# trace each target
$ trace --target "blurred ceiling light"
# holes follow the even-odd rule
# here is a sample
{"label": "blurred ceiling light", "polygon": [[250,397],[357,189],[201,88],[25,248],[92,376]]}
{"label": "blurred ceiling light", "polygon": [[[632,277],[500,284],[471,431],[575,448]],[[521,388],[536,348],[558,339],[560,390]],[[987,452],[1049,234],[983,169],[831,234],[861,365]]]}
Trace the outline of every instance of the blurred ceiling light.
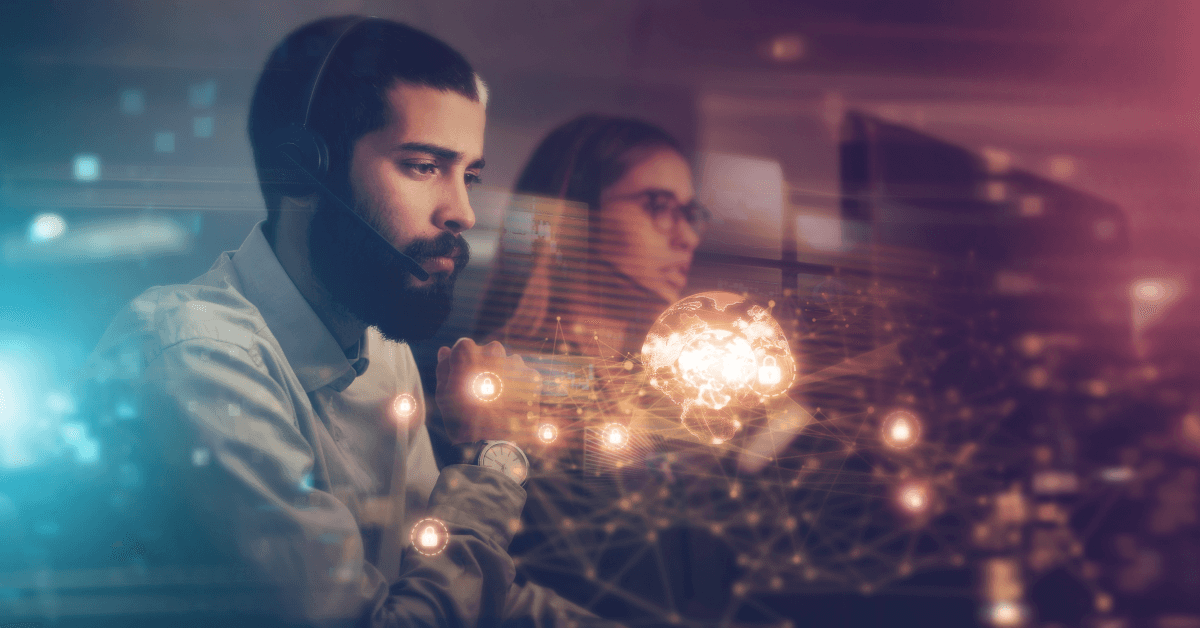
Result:
{"label": "blurred ceiling light", "polygon": [[32,243],[38,243],[53,240],[63,235],[67,229],[67,225],[64,219],[60,215],[52,213],[43,213],[34,217],[30,224],[28,232],[28,241]]}
{"label": "blurred ceiling light", "polygon": [[120,107],[123,114],[130,115],[138,115],[143,113],[145,109],[145,101],[144,92],[139,89],[126,89],[121,91],[120,96]]}
{"label": "blurred ceiling light", "polygon": [[981,155],[984,161],[985,168],[988,173],[997,175],[1007,173],[1011,168],[1013,161],[1012,154],[1002,149],[991,147],[986,147],[981,150]]}
{"label": "blurred ceiling light", "polygon": [[795,227],[799,240],[811,248],[826,251],[836,251],[842,249],[842,224],[840,218],[836,216],[824,216],[823,215],[798,215],[795,219]]}
{"label": "blurred ceiling light", "polygon": [[[9,263],[70,263],[142,258],[152,256],[187,252],[191,246],[191,236],[181,225],[164,216],[140,216],[133,218],[111,219],[75,227],[50,241],[32,241],[33,226],[29,235],[9,236],[4,243],[4,258]],[[47,230],[54,223],[47,223]]]}
{"label": "blurred ceiling light", "polygon": [[156,132],[154,141],[155,151],[161,153],[171,153],[175,151],[175,134],[172,132],[167,132]]}
{"label": "blurred ceiling light", "polygon": [[1060,181],[1065,181],[1071,179],[1077,173],[1077,166],[1076,162],[1071,156],[1059,155],[1050,158],[1048,165],[1049,174],[1053,178]]}
{"label": "blurred ceiling light", "polygon": [[78,154],[74,156],[73,169],[73,174],[75,179],[79,181],[94,181],[100,178],[100,161],[98,156],[91,154]]}
{"label": "blurred ceiling light", "polygon": [[787,63],[798,61],[803,57],[806,51],[805,40],[800,36],[796,34],[786,34],[777,36],[771,40],[768,45],[768,53],[771,59],[778,62]]}
{"label": "blurred ceiling light", "polygon": [[1170,292],[1167,281],[1159,279],[1143,279],[1134,282],[1131,288],[1131,294],[1135,300],[1147,303],[1157,303],[1165,300]]}

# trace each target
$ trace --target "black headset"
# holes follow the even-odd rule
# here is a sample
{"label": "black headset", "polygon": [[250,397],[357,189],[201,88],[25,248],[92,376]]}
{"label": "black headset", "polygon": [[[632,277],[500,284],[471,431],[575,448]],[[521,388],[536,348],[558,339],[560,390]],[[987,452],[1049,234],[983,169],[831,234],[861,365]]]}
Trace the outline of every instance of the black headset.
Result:
{"label": "black headset", "polygon": [[315,98],[326,69],[342,41],[364,23],[379,20],[379,18],[359,17],[353,21],[340,33],[324,56],[314,76],[304,111],[304,117],[300,126],[290,125],[278,131],[272,141],[282,164],[287,162],[321,191],[357,219],[397,254],[407,270],[421,281],[429,280],[429,274],[417,262],[397,248],[356,212],[338,195],[331,191],[324,181],[330,170],[330,156],[327,142],[319,133],[309,128],[309,121]]}

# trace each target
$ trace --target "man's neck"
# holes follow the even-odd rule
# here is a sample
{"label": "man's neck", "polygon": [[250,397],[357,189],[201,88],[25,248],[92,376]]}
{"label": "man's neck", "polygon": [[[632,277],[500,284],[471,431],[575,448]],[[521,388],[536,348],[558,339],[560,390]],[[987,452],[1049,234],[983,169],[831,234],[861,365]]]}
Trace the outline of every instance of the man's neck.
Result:
{"label": "man's neck", "polygon": [[[313,273],[309,255],[306,225],[291,221],[280,220],[276,226],[276,232],[270,240],[271,246],[279,262],[298,290],[344,351],[348,350],[361,340],[367,326],[337,302]],[[303,232],[295,233],[302,228]]]}

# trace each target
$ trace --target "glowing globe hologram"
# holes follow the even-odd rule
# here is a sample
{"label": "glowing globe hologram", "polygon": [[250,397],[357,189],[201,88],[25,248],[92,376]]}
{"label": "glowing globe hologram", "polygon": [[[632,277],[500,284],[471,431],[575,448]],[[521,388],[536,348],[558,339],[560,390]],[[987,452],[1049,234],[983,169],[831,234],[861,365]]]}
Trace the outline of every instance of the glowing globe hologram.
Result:
{"label": "glowing globe hologram", "polygon": [[557,428],[551,424],[547,423],[539,426],[536,432],[538,440],[544,444],[548,444],[552,443],[556,440],[558,433]]}
{"label": "glowing globe hologram", "polygon": [[616,423],[610,423],[604,427],[601,433],[601,440],[605,448],[613,450],[624,448],[629,442],[630,436],[628,428],[622,424]]}
{"label": "glowing globe hologram", "polygon": [[427,556],[434,556],[443,552],[448,544],[450,534],[448,529],[442,521],[436,518],[426,518],[417,522],[413,527],[410,533],[410,541],[414,549],[421,554]]}
{"label": "glowing globe hologram", "polygon": [[415,414],[417,409],[417,401],[411,394],[403,393],[394,398],[392,404],[392,411],[395,417],[402,421],[412,418]]}
{"label": "glowing globe hologram", "polygon": [[884,442],[889,448],[897,450],[905,450],[914,446],[919,440],[921,432],[921,422],[914,414],[906,410],[895,410],[886,416],[882,422],[881,429],[881,435]]}
{"label": "glowing globe hologram", "polygon": [[711,444],[721,444],[730,439],[742,425],[734,407],[724,407],[720,409],[711,409],[700,403],[686,408],[681,415],[681,422],[690,433],[701,438],[708,437]]}
{"label": "glowing globe hologram", "polygon": [[735,410],[746,404],[777,397],[789,390],[797,374],[796,363],[782,329],[766,309],[739,295],[726,292],[705,292],[682,299],[666,310],[650,329],[642,349],[642,359],[652,384],[683,409],[680,420],[691,433],[704,441],[725,442],[740,428]]}
{"label": "glowing globe hologram", "polygon": [[495,400],[500,397],[503,385],[500,377],[494,373],[488,372],[482,372],[477,375],[472,382],[471,387],[472,394],[479,400],[485,402],[490,402]]}

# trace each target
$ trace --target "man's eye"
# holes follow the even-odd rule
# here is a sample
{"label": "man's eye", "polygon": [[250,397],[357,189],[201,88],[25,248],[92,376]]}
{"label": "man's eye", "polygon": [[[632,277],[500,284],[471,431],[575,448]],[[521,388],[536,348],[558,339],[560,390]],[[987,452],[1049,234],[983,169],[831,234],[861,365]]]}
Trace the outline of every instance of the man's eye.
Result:
{"label": "man's eye", "polygon": [[469,172],[465,174],[464,179],[467,186],[471,186],[482,183],[482,179],[480,175]]}
{"label": "man's eye", "polygon": [[405,163],[404,167],[414,174],[425,176],[436,174],[439,167],[435,164],[420,162],[414,163]]}

